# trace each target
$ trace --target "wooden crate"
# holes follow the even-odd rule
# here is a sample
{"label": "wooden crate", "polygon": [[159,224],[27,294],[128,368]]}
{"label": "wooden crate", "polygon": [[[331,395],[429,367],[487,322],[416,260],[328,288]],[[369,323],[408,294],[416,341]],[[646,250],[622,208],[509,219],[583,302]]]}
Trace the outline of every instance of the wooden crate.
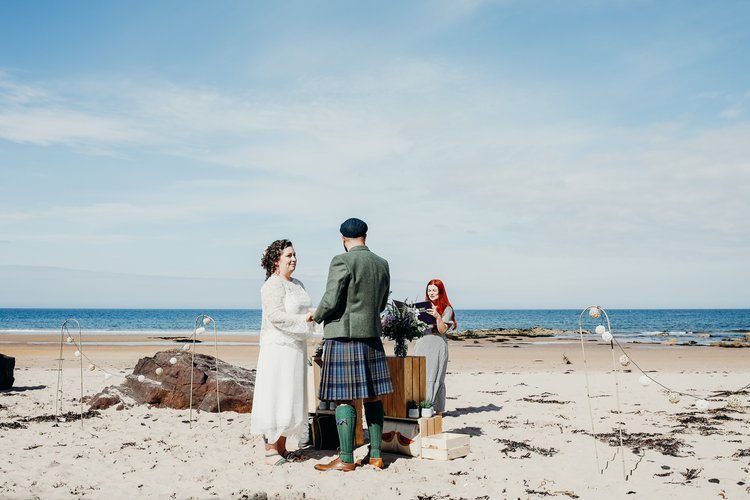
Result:
{"label": "wooden crate", "polygon": [[434,416],[429,418],[423,417],[418,420],[420,431],[420,436],[423,437],[433,436],[442,432],[442,416]]}
{"label": "wooden crate", "polygon": [[421,440],[422,458],[438,460],[451,460],[469,455],[470,450],[470,439],[468,435],[452,433],[440,433],[430,436],[423,436]]}
{"label": "wooden crate", "polygon": [[411,401],[420,402],[426,398],[426,358],[421,356],[410,356],[402,357],[388,356],[387,360],[393,386],[394,392],[382,397],[385,415],[398,418],[408,418],[407,403]]}

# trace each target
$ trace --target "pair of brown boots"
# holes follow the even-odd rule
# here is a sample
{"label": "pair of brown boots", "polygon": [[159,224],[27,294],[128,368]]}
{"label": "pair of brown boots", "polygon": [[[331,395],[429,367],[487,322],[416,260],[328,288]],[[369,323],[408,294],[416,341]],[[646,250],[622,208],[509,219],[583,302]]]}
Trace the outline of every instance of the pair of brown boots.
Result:
{"label": "pair of brown boots", "polygon": [[370,458],[369,453],[364,459],[358,460],[354,463],[350,463],[344,462],[338,457],[326,464],[317,464],[314,466],[316,470],[321,471],[337,470],[347,472],[354,471],[357,466],[370,465],[378,469],[384,469],[384,463],[382,458]]}

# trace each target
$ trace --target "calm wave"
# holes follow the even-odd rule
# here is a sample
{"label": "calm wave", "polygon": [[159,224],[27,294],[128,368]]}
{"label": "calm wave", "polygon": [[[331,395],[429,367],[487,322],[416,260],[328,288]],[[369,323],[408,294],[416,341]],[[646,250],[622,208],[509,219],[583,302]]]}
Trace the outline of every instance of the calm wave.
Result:
{"label": "calm wave", "polygon": [[[58,334],[63,321],[68,318],[76,318],[87,333],[112,334],[124,332],[137,335],[164,335],[191,334],[196,316],[207,313],[215,319],[221,334],[258,334],[260,327],[261,315],[260,310],[245,309],[227,310],[161,309],[0,309],[0,334]],[[623,341],[664,341],[670,338],[677,338],[679,342],[695,341],[700,344],[707,344],[728,338],[743,338],[750,330],[750,309],[674,309],[652,310],[614,310],[608,310],[614,334]],[[580,310],[459,310],[457,316],[460,330],[540,327],[565,330],[577,330]],[[583,327],[593,330],[597,323],[586,315]]]}

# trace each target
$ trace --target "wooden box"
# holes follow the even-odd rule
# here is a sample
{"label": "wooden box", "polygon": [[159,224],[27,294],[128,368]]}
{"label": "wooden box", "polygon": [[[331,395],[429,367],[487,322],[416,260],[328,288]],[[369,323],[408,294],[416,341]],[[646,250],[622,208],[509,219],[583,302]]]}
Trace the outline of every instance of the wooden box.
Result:
{"label": "wooden box", "polygon": [[382,397],[385,415],[398,418],[408,418],[407,402],[411,401],[418,403],[426,398],[426,358],[421,356],[408,356],[404,357],[388,356],[387,360],[393,386],[394,392]]}
{"label": "wooden box", "polygon": [[421,442],[422,458],[438,460],[450,460],[468,455],[470,451],[470,439],[468,435],[452,433],[440,433],[430,436],[422,437]]}
{"label": "wooden box", "polygon": [[434,416],[427,418],[421,418],[418,420],[420,432],[420,437],[426,437],[441,433],[442,431],[442,416]]}

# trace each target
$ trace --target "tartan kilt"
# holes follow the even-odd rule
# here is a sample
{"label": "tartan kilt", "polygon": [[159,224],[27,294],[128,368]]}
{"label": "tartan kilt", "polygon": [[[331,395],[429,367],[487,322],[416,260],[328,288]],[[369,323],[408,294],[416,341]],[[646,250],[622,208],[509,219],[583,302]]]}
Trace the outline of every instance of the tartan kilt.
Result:
{"label": "tartan kilt", "polygon": [[376,337],[363,339],[325,339],[322,360],[321,379],[319,391],[319,399],[326,401],[343,401],[369,398],[394,392],[386,358],[381,339]]}

